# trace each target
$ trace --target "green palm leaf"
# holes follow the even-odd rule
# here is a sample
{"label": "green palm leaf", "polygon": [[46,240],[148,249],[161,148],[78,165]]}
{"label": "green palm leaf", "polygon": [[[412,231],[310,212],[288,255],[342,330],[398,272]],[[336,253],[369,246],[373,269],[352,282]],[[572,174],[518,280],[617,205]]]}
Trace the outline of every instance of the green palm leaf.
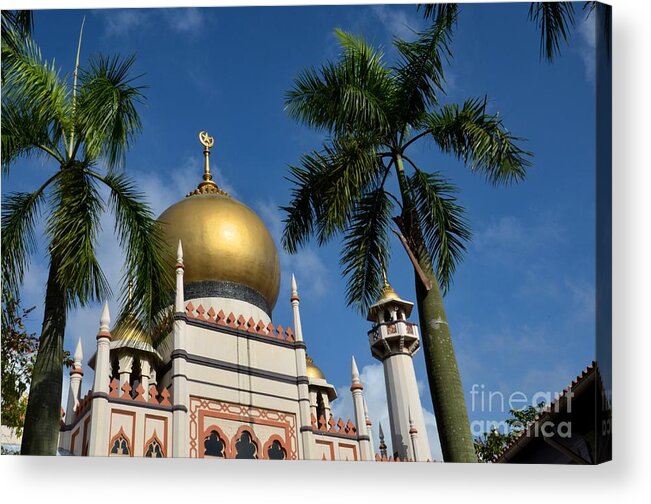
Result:
{"label": "green palm leaf", "polygon": [[554,57],[560,55],[560,45],[561,41],[568,42],[570,31],[575,26],[574,9],[573,2],[532,2],[529,9],[529,19],[535,23],[541,34],[540,39],[540,56],[550,62],[553,61]]}
{"label": "green palm leaf", "polygon": [[361,313],[365,313],[370,305],[377,300],[381,289],[382,269],[388,262],[390,253],[388,236],[393,204],[383,187],[379,187],[362,195],[355,207],[351,219],[350,225],[344,236],[344,242],[340,262],[343,267],[343,274],[348,277],[346,297],[348,304],[354,305]]}
{"label": "green palm leaf", "polygon": [[329,62],[323,65],[318,73],[315,69],[306,69],[295,79],[293,89],[286,94],[285,107],[290,116],[316,129],[342,133],[361,130],[372,131],[387,131],[388,123],[385,109],[392,89],[387,70],[382,63],[382,53],[368,45],[360,38],[356,38],[345,32],[338,30],[337,32],[343,52],[338,62]]}
{"label": "green palm leaf", "polygon": [[486,100],[469,99],[460,108],[458,104],[447,105],[428,114],[425,119],[427,130],[443,152],[450,153],[463,160],[471,169],[481,171],[494,184],[506,183],[522,180],[525,176],[531,154],[518,146],[517,142],[524,139],[511,135],[503,125],[499,115],[487,115],[486,110]]}
{"label": "green palm leaf", "polygon": [[82,69],[79,75],[79,94],[76,101],[75,112],[75,124],[78,139],[74,152],[83,141],[85,159],[92,160],[102,159],[110,169],[124,164],[125,155],[142,126],[135,104],[143,101],[142,87],[131,85],[134,80],[129,74],[135,61],[134,56],[124,59],[117,57],[99,57],[91,60],[87,69]]}
{"label": "green palm leaf", "polygon": [[48,221],[47,231],[50,241],[50,255],[56,258],[58,266],[57,279],[68,290],[68,301],[71,307],[79,304],[83,306],[90,302],[106,299],[110,294],[110,287],[97,259],[95,251],[100,215],[105,208],[95,183],[81,163],[76,163],[62,170],[56,181],[54,193],[54,209]]}
{"label": "green palm leaf", "polygon": [[24,273],[28,266],[30,257],[36,251],[35,232],[35,227],[41,212],[41,208],[45,200],[45,192],[47,188],[56,178],[59,174],[56,174],[34,192],[28,193],[12,193],[5,197],[2,206],[2,240],[1,244],[2,252],[2,280],[3,288],[15,295],[23,280]]}
{"label": "green palm leaf", "polygon": [[417,169],[409,179],[409,184],[425,247],[429,256],[434,264],[440,287],[445,291],[449,288],[457,265],[461,260],[465,251],[465,243],[471,239],[471,232],[465,217],[465,209],[458,204],[455,195],[457,188],[447,180],[439,173],[426,173]]}
{"label": "green palm leaf", "polygon": [[444,65],[451,57],[450,45],[452,37],[452,29],[456,21],[457,13],[456,5],[441,10],[431,27],[419,33],[416,41],[412,42],[396,39],[394,44],[400,53],[402,59],[398,66],[394,68],[397,82],[397,90],[394,98],[393,113],[399,117],[400,133],[406,125],[417,125],[429,106],[438,102],[438,93],[443,93],[445,81],[444,72]]}
{"label": "green palm leaf", "polygon": [[113,173],[103,177],[95,173],[91,174],[110,188],[110,206],[115,216],[115,232],[125,255],[125,271],[123,281],[124,285],[133,280],[133,292],[130,300],[126,289],[122,289],[123,293],[121,303],[123,307],[120,320],[129,314],[137,317],[142,325],[148,331],[157,325],[157,318],[161,310],[172,302],[171,294],[173,290],[173,265],[169,260],[161,229],[146,201],[146,197],[127,176],[121,173]]}

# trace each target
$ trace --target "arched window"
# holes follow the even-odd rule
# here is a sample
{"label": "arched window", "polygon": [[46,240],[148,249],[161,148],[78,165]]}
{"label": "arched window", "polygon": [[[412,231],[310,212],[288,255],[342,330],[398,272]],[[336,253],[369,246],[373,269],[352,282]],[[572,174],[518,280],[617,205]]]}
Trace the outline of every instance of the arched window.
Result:
{"label": "arched window", "polygon": [[282,446],[279,440],[274,440],[267,450],[267,455],[268,459],[273,460],[286,460],[286,450]]}
{"label": "arched window", "polygon": [[111,443],[110,456],[130,456],[131,454],[129,442],[121,428],[119,433],[114,437]]}
{"label": "arched window", "polygon": [[145,457],[154,458],[164,458],[165,456],[160,442],[155,433],[147,444],[145,448]]}
{"label": "arched window", "polygon": [[235,443],[235,459],[258,459],[258,447],[253,438],[252,434],[248,430],[243,430],[239,438]]}
{"label": "arched window", "polygon": [[217,430],[211,430],[209,435],[204,439],[204,457],[226,458],[225,450],[226,446],[225,441]]}

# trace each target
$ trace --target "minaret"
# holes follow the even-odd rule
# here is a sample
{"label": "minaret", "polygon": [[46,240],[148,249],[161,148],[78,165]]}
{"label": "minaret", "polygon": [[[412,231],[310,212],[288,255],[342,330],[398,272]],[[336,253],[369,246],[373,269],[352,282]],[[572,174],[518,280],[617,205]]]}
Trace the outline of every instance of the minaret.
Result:
{"label": "minaret", "polygon": [[357,365],[353,356],[351,369],[352,379],[351,389],[352,394],[355,418],[359,439],[361,460],[372,460],[373,453],[372,452],[369,433],[367,429],[366,418],[364,410],[363,386],[361,382]]}
{"label": "minaret", "polygon": [[172,457],[189,457],[189,427],[188,414],[189,396],[187,384],[186,365],[186,359],[182,356],[185,349],[185,321],[182,317],[185,311],[184,290],[184,271],[183,250],[181,240],[179,240],[177,250],[177,258],[175,267],[176,277],[176,288],[174,309],[175,315],[173,326],[173,339],[172,362],[173,371],[172,386],[173,420],[173,428]]}
{"label": "minaret", "polygon": [[79,402],[80,397],[80,393],[83,375],[82,363],[83,357],[81,338],[79,338],[73,357],[73,364],[70,373],[70,383],[65,418],[66,424],[70,424],[74,419],[74,412]]}
{"label": "minaret", "polygon": [[109,410],[108,405],[109,383],[111,374],[110,351],[111,334],[109,329],[110,325],[110,316],[108,302],[105,302],[100,319],[100,325],[97,337],[97,345],[94,380],[92,398],[92,408],[89,445],[89,456],[104,456],[108,455],[109,431]]}
{"label": "minaret", "polygon": [[[401,299],[393,289],[384,275],[384,284],[381,295],[377,302],[370,307],[367,319],[375,324],[368,334],[372,355],[383,363],[390,421],[393,455],[401,458],[422,461],[431,460],[431,454],[428,442],[412,357],[420,346],[418,325],[407,321],[414,304]],[[409,433],[413,427],[421,434],[413,441]]]}
{"label": "minaret", "polygon": [[295,356],[298,379],[299,413],[301,426],[300,426],[303,454],[303,459],[307,460],[311,459],[311,450],[313,442],[313,436],[311,424],[310,399],[309,392],[309,381],[307,375],[306,352],[306,347],[303,340],[299,306],[300,300],[294,275],[292,273],[291,286],[291,293],[290,300],[292,305],[295,343]]}

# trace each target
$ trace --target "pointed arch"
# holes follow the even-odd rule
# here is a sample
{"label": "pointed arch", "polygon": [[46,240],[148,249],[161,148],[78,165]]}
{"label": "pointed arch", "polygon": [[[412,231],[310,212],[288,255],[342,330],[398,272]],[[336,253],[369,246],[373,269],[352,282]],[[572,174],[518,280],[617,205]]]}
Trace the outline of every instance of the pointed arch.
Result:
{"label": "pointed arch", "polygon": [[[153,434],[145,444],[143,452],[143,457],[156,458],[166,458],[166,455],[164,445],[161,441],[157,434],[156,430],[154,430]],[[156,455],[160,452],[160,456]],[[157,452],[156,447],[159,447]]]}
{"label": "pointed arch", "polygon": [[121,427],[117,434],[113,436],[109,444],[109,456],[126,456],[133,457],[133,447],[130,441],[123,428]]}

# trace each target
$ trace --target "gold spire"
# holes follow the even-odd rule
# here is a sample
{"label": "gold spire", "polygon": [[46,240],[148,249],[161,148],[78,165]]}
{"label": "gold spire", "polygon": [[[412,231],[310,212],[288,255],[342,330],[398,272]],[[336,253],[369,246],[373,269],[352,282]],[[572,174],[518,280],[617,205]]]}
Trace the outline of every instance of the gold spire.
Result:
{"label": "gold spire", "polygon": [[190,192],[187,196],[190,196],[198,194],[206,194],[215,193],[227,196],[229,195],[219,188],[213,179],[210,169],[210,151],[214,144],[214,138],[210,136],[206,131],[201,131],[199,134],[200,143],[204,146],[203,155],[204,153],[204,172],[202,181],[194,191]]}
{"label": "gold spire", "polygon": [[378,301],[382,301],[390,299],[400,299],[399,295],[396,293],[389,283],[387,278],[386,271],[384,267],[382,267],[383,287]]}

